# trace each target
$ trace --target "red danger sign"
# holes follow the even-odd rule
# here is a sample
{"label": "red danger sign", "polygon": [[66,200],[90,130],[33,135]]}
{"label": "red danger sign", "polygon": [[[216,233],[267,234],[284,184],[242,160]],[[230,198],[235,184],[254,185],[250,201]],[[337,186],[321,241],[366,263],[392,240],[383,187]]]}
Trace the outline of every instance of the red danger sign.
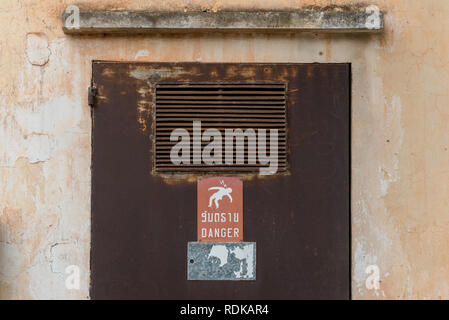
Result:
{"label": "red danger sign", "polygon": [[197,241],[222,242],[234,242],[243,240],[243,183],[240,178],[228,177],[213,177],[199,179],[197,185]]}

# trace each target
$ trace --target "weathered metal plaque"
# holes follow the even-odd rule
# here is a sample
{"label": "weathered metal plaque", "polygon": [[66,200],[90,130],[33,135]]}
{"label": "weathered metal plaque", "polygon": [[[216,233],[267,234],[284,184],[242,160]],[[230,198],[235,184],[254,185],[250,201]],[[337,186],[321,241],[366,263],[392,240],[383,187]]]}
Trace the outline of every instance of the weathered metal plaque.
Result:
{"label": "weathered metal plaque", "polygon": [[224,242],[243,241],[243,183],[240,178],[232,177],[210,177],[197,180],[197,241]]}
{"label": "weathered metal plaque", "polygon": [[188,251],[187,258],[188,272],[187,274],[188,280],[256,280],[256,242],[188,242]]}

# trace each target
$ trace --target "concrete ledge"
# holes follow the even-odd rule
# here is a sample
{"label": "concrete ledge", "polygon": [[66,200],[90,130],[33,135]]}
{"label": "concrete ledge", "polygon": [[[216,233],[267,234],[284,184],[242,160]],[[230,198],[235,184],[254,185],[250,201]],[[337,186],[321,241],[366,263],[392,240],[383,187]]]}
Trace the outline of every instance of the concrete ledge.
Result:
{"label": "concrete ledge", "polygon": [[378,32],[382,30],[384,25],[383,14],[376,6],[341,7],[336,6],[323,8],[315,7],[307,7],[297,11],[256,11],[234,12],[161,12],[133,11],[86,11],[80,10],[75,6],[68,7],[62,14],[63,31],[67,34],[136,34],[162,32],[208,32],[212,31],[225,32],[230,31],[245,32],[255,32],[259,31],[266,32],[323,32],[327,33],[342,32]]}

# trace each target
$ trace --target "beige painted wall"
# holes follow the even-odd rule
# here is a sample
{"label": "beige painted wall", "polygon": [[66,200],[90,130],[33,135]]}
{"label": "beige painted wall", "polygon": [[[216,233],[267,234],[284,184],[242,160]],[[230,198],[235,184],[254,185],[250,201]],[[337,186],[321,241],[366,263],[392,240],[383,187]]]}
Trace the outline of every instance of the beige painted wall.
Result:
{"label": "beige painted wall", "polygon": [[[62,34],[60,17],[67,4],[78,4],[89,8],[170,10],[280,9],[296,8],[306,4],[353,4],[361,1],[329,1],[193,0],[187,1],[115,0],[81,1],[47,0],[0,0],[0,289],[0,299],[88,298],[90,231],[90,115],[86,92],[90,79],[90,67],[92,59],[139,61],[264,62],[351,62],[353,70],[352,105],[352,193],[353,297],[357,299],[374,298],[449,298],[449,57],[447,35],[449,24],[449,2],[445,0],[378,0],[373,2],[386,12],[386,31],[380,35],[316,35],[312,34],[278,35],[184,35],[132,37],[73,37]],[[72,263],[81,267],[81,290],[66,291],[64,268]],[[382,281],[379,290],[367,290],[365,268],[370,264],[378,264]]]}

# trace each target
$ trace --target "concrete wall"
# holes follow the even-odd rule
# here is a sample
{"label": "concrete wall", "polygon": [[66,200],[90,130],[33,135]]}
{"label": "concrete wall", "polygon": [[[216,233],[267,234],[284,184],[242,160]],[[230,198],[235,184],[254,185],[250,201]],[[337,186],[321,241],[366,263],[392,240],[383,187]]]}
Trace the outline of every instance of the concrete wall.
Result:
{"label": "concrete wall", "polygon": [[[69,3],[89,8],[173,10],[292,9],[309,4],[356,4],[360,1],[321,1],[201,0],[179,1],[121,0],[76,1],[54,0],[0,0],[0,299],[88,298],[90,233],[90,143],[91,121],[86,92],[91,77],[90,68],[92,59],[139,61],[264,62],[351,62],[353,70],[352,105],[352,193],[353,295],[354,299],[449,298],[449,107],[449,58],[447,35],[449,24],[449,2],[442,0],[378,0],[374,2],[385,12],[386,31],[380,35],[319,35],[309,34],[265,35],[261,34],[151,35],[135,37],[75,37],[63,35],[60,15]],[[65,287],[65,267],[74,264],[81,268],[81,289],[69,292]],[[379,265],[381,279],[380,290],[367,290],[365,268],[371,264]]]}

